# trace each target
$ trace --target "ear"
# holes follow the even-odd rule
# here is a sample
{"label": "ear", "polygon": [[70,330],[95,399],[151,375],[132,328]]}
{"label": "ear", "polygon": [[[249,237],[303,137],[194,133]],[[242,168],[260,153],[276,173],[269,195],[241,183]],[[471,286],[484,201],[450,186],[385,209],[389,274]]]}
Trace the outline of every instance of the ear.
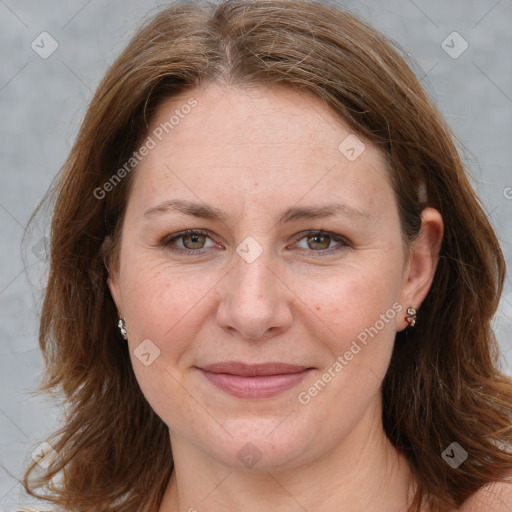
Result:
{"label": "ear", "polygon": [[[421,226],[419,234],[412,243],[409,252],[409,260],[402,290],[400,303],[404,306],[404,311],[411,306],[419,309],[429,290],[432,284],[439,259],[439,255],[441,247],[444,230],[442,216],[437,210],[429,207],[424,209],[421,215]],[[397,327],[400,331],[408,326],[404,314],[402,320],[398,322]]]}
{"label": "ear", "polygon": [[116,305],[118,316],[121,317],[123,309],[122,300],[119,283],[119,273],[117,267],[112,264],[112,247],[113,243],[111,237],[107,236],[101,246],[101,252],[105,266],[107,270],[107,284],[114,302]]}

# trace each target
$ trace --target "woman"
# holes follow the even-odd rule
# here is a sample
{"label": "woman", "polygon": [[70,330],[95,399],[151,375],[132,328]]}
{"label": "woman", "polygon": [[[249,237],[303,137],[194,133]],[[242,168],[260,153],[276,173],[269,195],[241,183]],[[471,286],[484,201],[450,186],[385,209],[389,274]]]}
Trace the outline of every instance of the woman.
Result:
{"label": "woman", "polygon": [[42,314],[40,342],[48,363],[44,390],[63,391],[69,409],[64,426],[49,442],[48,454],[27,468],[26,490],[50,489],[46,498],[66,510],[157,511],[277,510],[340,511],[505,511],[511,508],[512,383],[496,369],[496,344],[490,324],[499,300],[505,268],[498,242],[468,180],[446,125],[391,42],[350,13],[320,2],[278,0],[172,4],[138,32],[100,84],[57,186],[52,231],[51,271]]}

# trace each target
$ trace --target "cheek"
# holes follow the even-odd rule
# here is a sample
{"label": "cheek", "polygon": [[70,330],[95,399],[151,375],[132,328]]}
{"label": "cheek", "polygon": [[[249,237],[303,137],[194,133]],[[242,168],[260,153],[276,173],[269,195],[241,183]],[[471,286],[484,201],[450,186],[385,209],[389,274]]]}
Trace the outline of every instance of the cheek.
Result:
{"label": "cheek", "polygon": [[[189,394],[183,391],[186,387],[185,375],[181,371],[182,367],[186,367],[191,348],[203,324],[202,320],[209,314],[206,310],[208,297],[218,280],[204,275],[199,279],[161,263],[153,265],[140,263],[125,266],[123,295],[129,333],[128,339],[133,370],[143,393],[153,409],[167,424],[176,416],[188,418],[192,428],[194,422],[200,422]],[[151,354],[145,360],[141,356],[145,353]]]}
{"label": "cheek", "polygon": [[319,319],[316,324],[323,326],[323,335],[318,336],[317,343],[323,345],[328,355],[324,360],[324,365],[317,371],[314,379],[299,389],[296,398],[305,414],[315,415],[315,421],[322,423],[325,430],[341,437],[349,432],[354,426],[377,396],[388,367],[393,348],[396,331],[396,323],[402,307],[396,300],[397,295],[389,283],[355,278],[331,282],[330,294],[318,294],[318,287],[310,289],[311,308]]}
{"label": "cheek", "polygon": [[123,293],[130,342],[135,344],[139,340],[148,338],[155,342],[163,352],[177,355],[184,351],[201,327],[200,317],[205,315],[205,306],[208,302],[209,294],[212,293],[218,280],[212,273],[205,273],[200,276],[162,264],[126,266],[126,272],[123,277],[125,285]]}
{"label": "cheek", "polygon": [[401,276],[398,270],[392,267],[385,268],[382,263],[362,268],[344,268],[335,275],[331,274],[323,276],[317,275],[314,280],[306,280],[302,283],[297,285],[301,299],[310,311],[309,315],[317,319],[319,327],[337,351],[342,350],[347,343],[377,324],[378,330],[393,334],[396,329],[397,311],[400,306],[396,305],[399,295],[401,283]]}
{"label": "cheek", "polygon": [[[387,370],[393,349],[397,323],[402,307],[398,300],[401,282],[400,268],[391,258],[367,265],[346,267],[336,275],[308,282],[302,296],[309,309],[309,315],[321,331],[317,339],[328,355],[324,360],[324,365],[319,370],[315,381],[300,389],[299,404],[315,403],[316,411],[329,411],[333,403],[346,413],[345,419],[356,418],[376,395]],[[328,414],[323,421],[340,421]]]}

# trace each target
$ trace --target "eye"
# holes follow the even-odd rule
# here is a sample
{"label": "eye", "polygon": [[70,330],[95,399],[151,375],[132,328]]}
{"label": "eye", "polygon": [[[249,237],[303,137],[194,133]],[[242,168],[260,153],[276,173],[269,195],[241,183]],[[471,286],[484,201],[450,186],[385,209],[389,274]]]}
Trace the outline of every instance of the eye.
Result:
{"label": "eye", "polygon": [[[351,246],[345,238],[330,232],[318,231],[311,231],[306,233],[298,240],[299,244],[296,245],[301,249],[307,250],[309,252],[325,253],[326,252],[331,253],[345,248]],[[301,247],[300,243],[304,244]]]}
{"label": "eye", "polygon": [[[158,244],[174,253],[192,254],[190,253],[201,254],[211,247],[221,247],[212,241],[208,232],[201,230],[186,230],[166,237]],[[315,253],[319,255],[330,254],[350,247],[350,243],[343,237],[330,232],[320,231],[310,231],[299,234],[295,245],[298,249],[306,252],[310,254]]]}
{"label": "eye", "polygon": [[[192,252],[201,253],[203,249],[214,247],[216,244],[211,241],[207,232],[199,230],[188,230],[174,234],[165,238],[161,244],[164,247],[176,252]],[[206,245],[207,240],[210,240],[210,245]]]}

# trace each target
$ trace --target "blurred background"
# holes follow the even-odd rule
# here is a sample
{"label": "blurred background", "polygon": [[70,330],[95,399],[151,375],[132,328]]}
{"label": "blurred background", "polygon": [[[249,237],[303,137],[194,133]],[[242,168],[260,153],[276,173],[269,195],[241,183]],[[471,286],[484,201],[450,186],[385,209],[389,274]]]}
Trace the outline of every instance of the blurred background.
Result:
{"label": "blurred background", "polygon": [[[34,395],[33,391],[41,380],[43,364],[37,341],[38,319],[46,271],[48,218],[42,217],[27,231],[27,221],[66,159],[94,90],[105,72],[141,23],[167,3],[150,0],[45,0],[0,0],[0,321],[0,511],[15,511],[19,503],[32,503],[23,494],[19,480],[32,454],[40,444],[59,425],[59,409],[52,399]],[[512,2],[508,0],[389,0],[385,2],[370,0],[338,2],[359,14],[385,34],[398,42],[415,62],[415,71],[466,149],[463,156],[473,181],[500,239],[508,264],[512,264],[512,61]],[[508,276],[495,325],[502,352],[502,368],[512,376],[512,285]]]}

